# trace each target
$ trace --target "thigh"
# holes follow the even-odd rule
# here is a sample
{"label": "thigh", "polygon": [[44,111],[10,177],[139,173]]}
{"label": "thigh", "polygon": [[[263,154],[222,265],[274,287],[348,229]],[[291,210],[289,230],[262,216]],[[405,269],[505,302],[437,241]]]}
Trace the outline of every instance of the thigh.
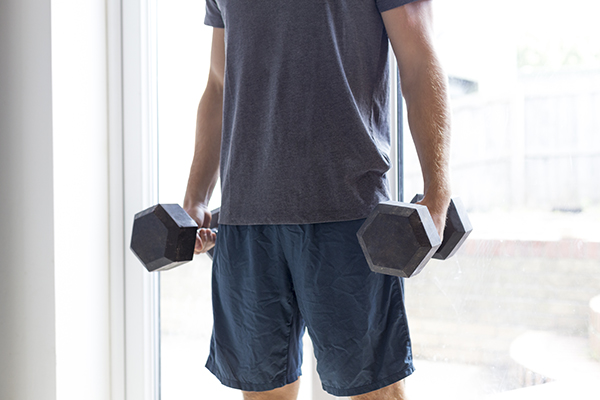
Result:
{"label": "thigh", "polygon": [[396,400],[407,400],[408,398],[405,387],[405,382],[402,380],[378,390],[361,395],[351,397],[352,400],[387,400],[391,399]]}
{"label": "thigh", "polygon": [[298,395],[299,390],[300,378],[294,382],[283,387],[272,390],[260,392],[243,392],[243,400],[279,400],[283,399],[288,400],[296,400]]}
{"label": "thigh", "polygon": [[225,385],[247,391],[265,391],[281,387],[297,380],[300,374],[301,356],[301,337],[304,330],[304,323],[299,312],[286,262],[281,252],[276,233],[272,226],[234,226],[220,225],[214,256],[212,291],[214,322],[210,353],[207,366]]}
{"label": "thigh", "polygon": [[318,371],[324,387],[329,393],[339,396],[353,396],[383,388],[408,376],[413,370],[411,346],[405,310],[402,279],[375,273],[370,270],[360,247],[356,234],[363,220],[326,224],[316,224],[306,228],[301,240],[297,237],[294,257],[287,257],[294,261],[291,269],[298,303],[314,345]]}

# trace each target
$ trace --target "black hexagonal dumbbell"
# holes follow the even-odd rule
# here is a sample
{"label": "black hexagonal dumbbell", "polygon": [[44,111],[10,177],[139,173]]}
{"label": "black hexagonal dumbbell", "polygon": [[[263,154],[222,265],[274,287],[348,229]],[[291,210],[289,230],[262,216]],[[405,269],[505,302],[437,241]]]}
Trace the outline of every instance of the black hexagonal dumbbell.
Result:
{"label": "black hexagonal dumbbell", "polygon": [[[472,229],[462,202],[458,198],[453,198],[449,207],[446,227],[444,231],[444,242],[440,239],[430,214],[426,207],[422,205],[391,201],[380,203],[373,211],[364,223],[357,234],[361,246],[370,268],[375,272],[407,278],[418,274],[432,257],[445,259],[453,255],[464,242]],[[413,199],[413,203],[423,198],[418,195]]]}
{"label": "black hexagonal dumbbell", "polygon": [[[130,248],[149,272],[168,270],[183,264],[193,259],[196,236],[198,225],[178,204],[158,204],[135,214]],[[211,229],[217,232],[219,208],[211,212]],[[212,259],[214,248],[207,252]]]}

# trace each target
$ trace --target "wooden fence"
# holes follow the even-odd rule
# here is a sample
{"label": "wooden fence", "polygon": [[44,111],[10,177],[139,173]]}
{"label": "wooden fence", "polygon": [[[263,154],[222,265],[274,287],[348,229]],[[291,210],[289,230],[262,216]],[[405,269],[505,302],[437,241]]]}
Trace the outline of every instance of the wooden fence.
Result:
{"label": "wooden fence", "polygon": [[[484,211],[499,209],[532,208],[547,210],[577,211],[600,205],[600,71],[573,71],[522,76],[513,88],[507,88],[507,94],[491,97],[474,94],[453,99],[453,130],[452,171],[454,192],[460,195],[471,210]],[[408,150],[405,159],[405,192],[421,191],[421,177],[415,153]],[[411,149],[412,145],[408,143],[406,148]]]}

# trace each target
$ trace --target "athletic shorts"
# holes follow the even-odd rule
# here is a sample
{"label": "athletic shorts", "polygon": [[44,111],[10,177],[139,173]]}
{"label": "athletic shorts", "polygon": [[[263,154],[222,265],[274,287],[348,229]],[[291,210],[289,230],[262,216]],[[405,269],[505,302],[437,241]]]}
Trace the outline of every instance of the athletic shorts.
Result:
{"label": "athletic shorts", "polygon": [[312,340],[317,361],[317,369],[324,389],[334,396],[353,396],[380,389],[404,378],[414,372],[410,339],[404,305],[403,279],[371,272],[357,240],[356,233],[364,220],[300,225],[258,225],[246,226],[220,225],[214,256],[212,289],[214,325],[209,358],[206,366],[224,385],[246,391],[264,391],[274,389],[296,381],[301,374],[302,354],[302,337],[306,327]]}

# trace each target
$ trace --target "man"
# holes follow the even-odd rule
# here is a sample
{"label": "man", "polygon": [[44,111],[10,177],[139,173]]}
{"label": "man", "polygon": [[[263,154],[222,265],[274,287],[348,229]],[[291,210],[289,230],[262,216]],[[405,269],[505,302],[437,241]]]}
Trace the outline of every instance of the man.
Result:
{"label": "man", "polygon": [[223,191],[218,236],[203,228],[197,234],[196,253],[206,251],[216,243],[213,270],[214,331],[207,366],[225,385],[242,390],[245,399],[296,399],[302,355],[301,340],[306,325],[314,345],[318,371],[325,390],[334,395],[361,399],[405,399],[403,379],[414,371],[404,304],[402,279],[370,272],[355,236],[358,229],[375,205],[389,197],[385,173],[390,168],[388,38],[398,62],[403,93],[407,104],[408,119],[423,173],[425,197],[421,203],[427,206],[441,235],[450,198],[448,171],[450,129],[446,80],[432,43],[431,0],[251,0],[208,0],[205,23],[214,27],[209,79],[198,109],[195,151],[183,208],[203,227],[209,226],[210,214],[207,205],[219,174]]}

